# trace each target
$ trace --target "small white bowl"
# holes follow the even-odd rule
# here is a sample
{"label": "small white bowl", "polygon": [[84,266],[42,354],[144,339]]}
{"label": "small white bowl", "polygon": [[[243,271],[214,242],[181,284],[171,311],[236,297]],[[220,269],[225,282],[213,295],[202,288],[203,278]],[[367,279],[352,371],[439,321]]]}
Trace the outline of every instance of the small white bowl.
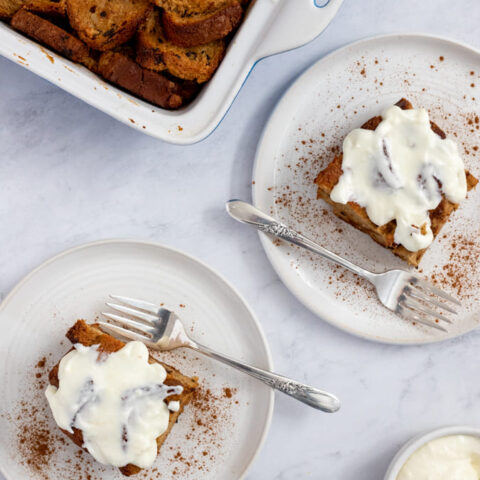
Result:
{"label": "small white bowl", "polygon": [[414,438],[405,444],[394,457],[385,475],[384,480],[396,480],[400,471],[410,456],[414,453],[421,447],[427,443],[438,438],[453,435],[467,435],[480,437],[480,428],[469,427],[465,426],[451,426],[449,427],[443,427],[421,435]]}

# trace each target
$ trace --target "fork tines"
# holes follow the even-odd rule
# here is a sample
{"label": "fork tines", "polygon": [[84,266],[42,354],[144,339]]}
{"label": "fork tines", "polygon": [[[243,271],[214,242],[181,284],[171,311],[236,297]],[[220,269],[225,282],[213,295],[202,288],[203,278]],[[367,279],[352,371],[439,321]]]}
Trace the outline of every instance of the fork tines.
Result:
{"label": "fork tines", "polygon": [[134,317],[133,319],[116,313],[102,312],[102,314],[112,322],[107,322],[99,321],[98,323],[105,329],[122,336],[131,340],[137,340],[148,343],[155,330],[153,323],[159,319],[157,312],[161,308],[151,303],[122,296],[110,295],[112,299],[121,302],[121,304],[106,302],[106,305],[115,311]]}
{"label": "fork tines", "polygon": [[460,302],[452,296],[419,277],[412,275],[407,284],[403,290],[398,302],[397,313],[410,321],[419,323],[436,329],[445,332],[449,331],[438,323],[442,321],[452,325],[453,321],[433,308],[456,315],[456,310],[446,302],[459,306],[461,306]]}

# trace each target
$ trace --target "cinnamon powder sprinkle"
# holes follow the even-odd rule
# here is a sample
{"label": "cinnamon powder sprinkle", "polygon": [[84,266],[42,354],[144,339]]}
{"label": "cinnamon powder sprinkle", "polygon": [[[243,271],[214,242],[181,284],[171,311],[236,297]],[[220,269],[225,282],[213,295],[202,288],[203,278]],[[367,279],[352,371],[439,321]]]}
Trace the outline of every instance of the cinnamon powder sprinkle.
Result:
{"label": "cinnamon powder sprinkle", "polygon": [[[294,129],[300,132],[290,150],[283,152],[284,159],[275,163],[278,173],[273,190],[271,213],[300,232],[311,236],[313,240],[348,258],[352,255],[351,241],[359,240],[356,252],[358,262],[368,268],[378,268],[378,263],[383,262],[405,268],[389,251],[379,251],[380,260],[372,257],[371,252],[375,245],[367,245],[367,240],[334,216],[330,207],[318,199],[314,181],[316,176],[337,154],[346,134],[353,128],[359,126],[353,115],[362,112],[358,105],[347,103],[345,114],[341,116],[332,114],[330,121],[331,127],[327,135],[314,123]],[[474,260],[480,256],[480,235],[474,226],[468,229],[468,238],[446,239],[442,241],[442,259],[437,266],[432,265],[423,273],[446,290],[461,298],[473,298],[474,294],[480,287],[480,274]],[[297,271],[302,270],[304,275],[317,281],[321,278],[325,280],[325,286],[331,295],[364,311],[370,311],[371,300],[377,297],[368,284],[348,272],[285,242],[281,243],[272,241],[290,257],[290,266]],[[430,110],[432,119],[438,119],[449,135],[461,140],[461,148],[471,156],[478,156],[480,149],[476,136],[480,127],[480,117],[476,112],[450,111],[442,107],[432,106]],[[331,113],[335,111],[335,105],[343,103],[340,97],[331,100]],[[415,105],[424,106],[418,95],[411,95]],[[461,210],[452,217],[452,222],[461,222]],[[379,77],[374,88],[380,92],[383,83]],[[352,74],[364,67],[358,62],[351,70]],[[471,168],[473,174],[478,176],[477,169],[470,165],[466,157],[467,168]],[[437,57],[441,63],[445,58]],[[313,137],[315,144],[309,144]],[[407,81],[410,74],[405,73]],[[436,68],[432,61],[432,68]]]}
{"label": "cinnamon powder sprinkle", "polygon": [[186,441],[195,437],[200,439],[195,448],[187,453],[175,450],[170,460],[174,466],[173,475],[183,480],[186,476],[198,470],[208,472],[212,463],[218,460],[218,453],[213,453],[221,451],[222,444],[225,440],[219,432],[223,430],[227,432],[232,430],[233,424],[230,411],[228,407],[237,389],[224,387],[219,394],[204,386],[200,385],[194,395],[190,406],[193,410],[193,419],[186,436]]}
{"label": "cinnamon powder sprinkle", "polygon": [[431,276],[433,282],[446,290],[453,290],[456,295],[460,298],[468,298],[473,296],[480,287],[480,277],[478,274],[478,259],[480,255],[480,243],[476,240],[479,236],[480,232],[467,237],[461,234],[457,234],[452,236],[449,243],[449,252],[448,261],[443,265],[437,266],[434,272]]}
{"label": "cinnamon powder sprinkle", "polygon": [[[45,469],[50,465],[52,456],[56,450],[55,435],[51,432],[48,420],[46,401],[41,406],[34,405],[32,400],[28,399],[23,399],[16,405],[13,421],[17,429],[17,447],[22,459],[22,463],[30,470],[43,478],[47,479],[48,477],[45,473]],[[35,364],[33,375],[33,389],[29,389],[30,394],[34,394],[43,393],[45,386],[46,365],[47,361],[44,356]]]}
{"label": "cinnamon powder sprinkle", "polygon": [[55,450],[53,439],[46,421],[42,420],[37,409],[31,409],[29,403],[21,402],[20,412],[16,418],[17,422],[21,422],[18,433],[18,444],[19,450],[27,466],[31,468],[34,472],[42,473],[43,469],[49,465],[51,457]]}
{"label": "cinnamon powder sprinkle", "polygon": [[[11,419],[17,430],[17,449],[21,463],[31,472],[35,479],[50,480],[53,470],[62,478],[80,480],[101,480],[111,467],[100,465],[87,453],[75,446],[54,424],[44,393],[48,380],[48,374],[54,362],[42,357],[32,369],[32,382],[28,387],[21,401],[14,407]],[[160,471],[155,467],[141,471],[137,477],[147,480],[159,480],[172,477],[184,480],[199,471],[209,472],[212,465],[223,452],[222,448],[225,437],[234,428],[231,407],[239,401],[234,399],[237,389],[225,386],[216,393],[204,386],[200,385],[179,421],[187,423],[187,432],[185,440],[193,441],[194,447],[184,451],[177,447],[164,445],[160,454],[172,469],[170,473],[164,470]],[[65,454],[73,448],[74,452]]]}

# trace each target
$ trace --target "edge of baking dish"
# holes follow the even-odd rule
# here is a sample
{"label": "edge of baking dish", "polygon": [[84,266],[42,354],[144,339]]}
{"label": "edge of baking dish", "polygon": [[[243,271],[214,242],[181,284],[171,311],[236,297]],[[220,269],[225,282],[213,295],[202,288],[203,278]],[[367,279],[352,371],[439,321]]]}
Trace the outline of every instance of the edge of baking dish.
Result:
{"label": "edge of baking dish", "polygon": [[125,92],[106,82],[83,66],[72,62],[16,32],[6,24],[0,22],[0,54],[17,63],[116,119],[146,134],[174,144],[192,144],[205,138],[219,125],[254,66],[260,59],[304,45],[320,34],[335,16],[343,0],[256,0],[247,11],[246,18],[231,42],[224,59],[214,76],[190,105],[175,111],[164,110]]}

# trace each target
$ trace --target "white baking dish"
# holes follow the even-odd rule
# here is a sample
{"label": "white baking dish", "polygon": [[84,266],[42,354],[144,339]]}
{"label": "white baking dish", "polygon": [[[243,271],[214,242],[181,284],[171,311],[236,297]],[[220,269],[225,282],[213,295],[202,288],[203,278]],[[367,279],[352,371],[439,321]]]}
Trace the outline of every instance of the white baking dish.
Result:
{"label": "white baking dish", "polygon": [[201,140],[211,133],[221,121],[256,62],[264,57],[304,45],[322,32],[335,15],[343,0],[256,0],[250,7],[245,20],[230,44],[226,56],[215,75],[192,103],[183,109],[171,112],[154,106],[122,91],[107,83],[83,67],[73,63],[37,44],[11,29],[8,25],[0,23],[0,54],[16,62],[88,103],[130,126],[160,139],[177,144],[190,144]]}

